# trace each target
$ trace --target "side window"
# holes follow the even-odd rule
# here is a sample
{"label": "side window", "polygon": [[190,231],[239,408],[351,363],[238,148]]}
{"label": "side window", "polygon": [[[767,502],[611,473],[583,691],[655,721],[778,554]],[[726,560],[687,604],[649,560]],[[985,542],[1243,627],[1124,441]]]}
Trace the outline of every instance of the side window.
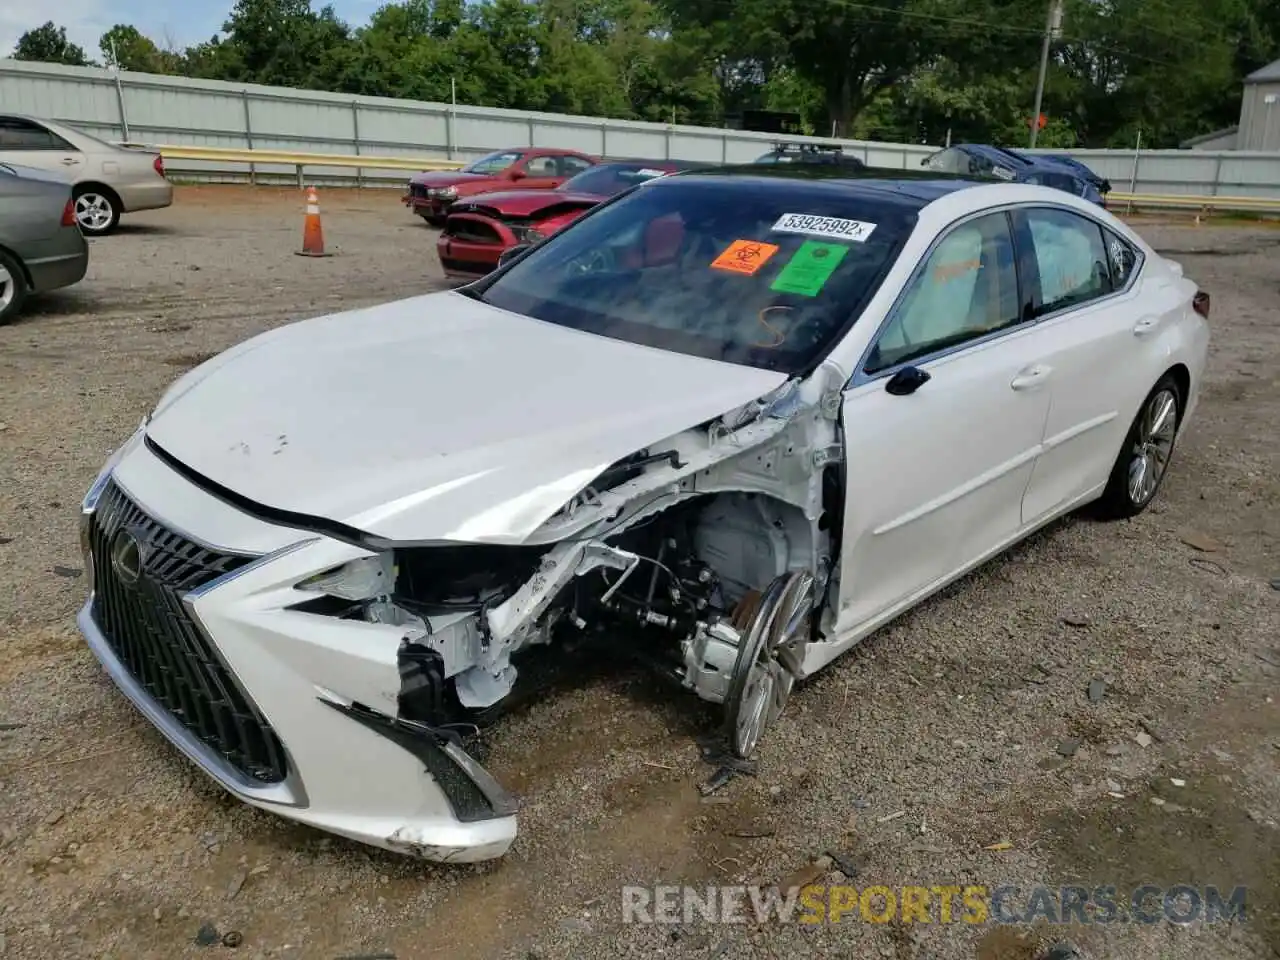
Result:
{"label": "side window", "polygon": [[10,117],[0,117],[0,149],[13,150],[66,150],[73,149],[62,138],[57,136],[45,127],[23,119]]}
{"label": "side window", "polygon": [[1110,268],[1114,289],[1119,290],[1127,286],[1140,265],[1140,256],[1132,245],[1112,232],[1104,229]]}
{"label": "side window", "polygon": [[560,158],[561,175],[567,177],[571,177],[589,168],[592,165],[583,158],[567,155]]}
{"label": "side window", "polygon": [[552,177],[557,176],[557,158],[550,156],[534,157],[529,160],[526,167],[527,171],[531,176],[544,177]]}
{"label": "side window", "polygon": [[1086,302],[1111,292],[1111,280],[1100,226],[1087,218],[1066,211],[1053,209],[1031,209],[1026,211],[1041,287],[1041,303],[1036,306],[1035,315],[1039,316]]}
{"label": "side window", "polygon": [[958,226],[937,245],[912,280],[868,358],[864,372],[873,373],[908,362],[1018,323],[1020,318],[1017,270],[1007,216],[1003,213],[984,216]]}

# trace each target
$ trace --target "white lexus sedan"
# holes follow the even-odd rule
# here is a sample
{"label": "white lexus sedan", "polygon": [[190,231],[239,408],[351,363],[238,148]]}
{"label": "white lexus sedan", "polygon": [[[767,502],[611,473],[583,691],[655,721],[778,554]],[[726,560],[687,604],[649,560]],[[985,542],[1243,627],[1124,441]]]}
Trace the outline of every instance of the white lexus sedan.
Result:
{"label": "white lexus sedan", "polygon": [[429,860],[474,861],[503,856],[517,835],[516,802],[472,756],[480,729],[520,697],[538,694],[539,667],[585,642],[633,653],[682,691],[722,710],[727,747],[746,758],[785,705],[794,682],[813,675],[883,624],[1056,517],[1090,503],[1105,517],[1133,517],[1153,500],[1196,403],[1207,353],[1209,297],[1119,220],[1091,203],[1051,188],[791,165],[683,174],[653,180],[610,201],[470,286],[288,325],[249,340],[182,376],[106,466],[83,502],[82,534],[93,591],[78,620],[91,648],[124,693],[188,757],[241,800],[331,832]]}

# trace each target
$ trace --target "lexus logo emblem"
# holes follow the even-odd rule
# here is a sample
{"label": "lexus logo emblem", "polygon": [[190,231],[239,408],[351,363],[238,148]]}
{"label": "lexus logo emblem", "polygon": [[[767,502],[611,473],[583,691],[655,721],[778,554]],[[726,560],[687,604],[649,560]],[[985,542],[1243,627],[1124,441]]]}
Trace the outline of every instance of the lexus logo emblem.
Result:
{"label": "lexus logo emblem", "polygon": [[112,569],[124,585],[133,587],[138,581],[142,571],[142,557],[138,541],[128,530],[120,529],[111,539],[110,558]]}

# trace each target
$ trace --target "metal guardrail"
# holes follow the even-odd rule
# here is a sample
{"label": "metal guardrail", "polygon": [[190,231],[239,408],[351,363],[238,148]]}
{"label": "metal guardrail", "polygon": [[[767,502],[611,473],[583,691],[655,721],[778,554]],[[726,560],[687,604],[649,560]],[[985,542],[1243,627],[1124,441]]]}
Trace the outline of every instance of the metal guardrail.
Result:
{"label": "metal guardrail", "polygon": [[255,166],[291,166],[295,168],[299,188],[304,187],[304,170],[308,167],[402,170],[416,172],[434,170],[456,170],[465,165],[460,161],[433,158],[391,157],[282,151],[266,149],[241,149],[121,142],[122,147],[158,151],[165,160],[182,160],[221,163],[249,164],[252,181]]}
{"label": "metal guardrail", "polygon": [[1208,213],[1215,212],[1267,213],[1280,215],[1280,198],[1203,195],[1175,195],[1135,194],[1119,192],[1107,193],[1107,206],[1114,211],[1122,205],[1127,210],[1139,209],[1192,210]]}
{"label": "metal guardrail", "polygon": [[[464,162],[437,158],[392,157],[283,151],[266,149],[243,149],[122,142],[120,146],[157,151],[166,159],[249,165],[252,182],[255,166],[290,166],[295,169],[299,188],[304,187],[304,170],[309,167],[419,171],[460,169]],[[1112,192],[1107,195],[1108,208],[1178,210],[1209,212],[1235,212],[1280,214],[1280,198],[1208,195],[1172,194],[1168,195]]]}

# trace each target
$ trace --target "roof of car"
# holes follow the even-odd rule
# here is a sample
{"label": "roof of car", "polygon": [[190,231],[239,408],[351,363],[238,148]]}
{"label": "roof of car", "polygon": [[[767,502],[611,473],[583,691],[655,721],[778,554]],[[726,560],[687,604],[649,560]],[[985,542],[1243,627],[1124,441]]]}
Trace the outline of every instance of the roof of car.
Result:
{"label": "roof of car", "polygon": [[871,168],[855,169],[826,164],[793,163],[779,166],[749,164],[707,168],[678,174],[678,179],[699,178],[729,178],[752,182],[760,188],[767,189],[769,180],[816,181],[855,195],[918,209],[946,195],[968,187],[990,184],[999,180],[942,174],[937,172]]}
{"label": "roof of car", "polygon": [[645,166],[655,168],[682,170],[713,166],[712,164],[702,161],[693,161],[669,159],[657,160],[638,158],[607,158],[600,161],[596,166],[598,167],[619,165],[624,166]]}
{"label": "roof of car", "polygon": [[559,156],[564,155],[585,157],[590,158],[592,155],[583,151],[565,148],[543,147],[530,147],[526,146],[492,151],[494,153],[522,153],[533,156]]}

